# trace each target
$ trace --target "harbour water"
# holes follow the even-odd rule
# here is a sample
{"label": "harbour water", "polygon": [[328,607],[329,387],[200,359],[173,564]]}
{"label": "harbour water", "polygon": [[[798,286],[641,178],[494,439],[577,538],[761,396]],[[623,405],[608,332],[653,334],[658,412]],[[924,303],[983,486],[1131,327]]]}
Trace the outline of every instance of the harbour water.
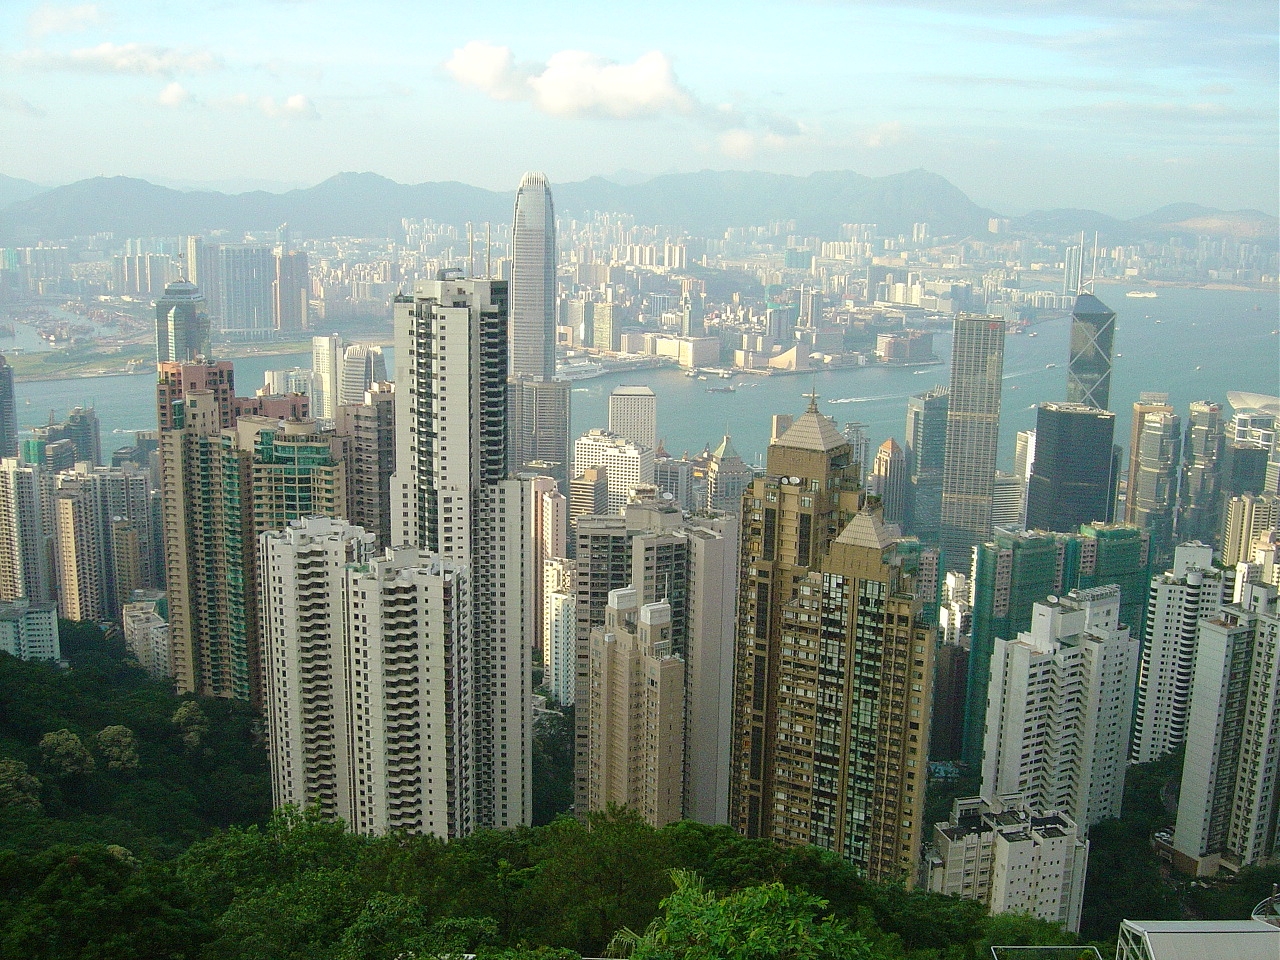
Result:
{"label": "harbour water", "polygon": [[[1157,298],[1125,298],[1125,286],[1098,286],[1097,294],[1117,315],[1111,405],[1117,415],[1116,438],[1127,445],[1132,404],[1143,391],[1167,392],[1175,408],[1184,418],[1188,402],[1204,398],[1225,403],[1228,389],[1280,394],[1280,313],[1275,292],[1161,288]],[[863,421],[874,443],[903,435],[906,397],[950,380],[948,363],[920,368],[862,367],[778,377],[737,376],[731,381],[693,379],[676,370],[648,370],[605,376],[573,384],[572,429],[576,433],[607,425],[607,394],[619,383],[648,384],[658,396],[658,433],[670,454],[695,453],[728,431],[745,460],[753,462],[766,451],[772,414],[802,412],[809,392],[816,389],[821,410],[841,423]],[[149,371],[137,375],[19,383],[16,388],[21,429],[44,422],[52,409],[59,418],[74,404],[95,404],[102,426],[104,452],[132,443],[128,431],[154,428],[154,375]],[[1069,317],[1032,326],[1029,332],[1007,337],[1002,405],[1000,463],[1011,469],[1016,432],[1034,427],[1037,402],[1065,399]],[[240,393],[251,393],[262,384],[264,370],[310,365],[309,353],[237,359],[236,382]],[[935,350],[944,360],[950,356],[950,334],[935,336]],[[736,386],[734,393],[706,392],[729,382]]]}

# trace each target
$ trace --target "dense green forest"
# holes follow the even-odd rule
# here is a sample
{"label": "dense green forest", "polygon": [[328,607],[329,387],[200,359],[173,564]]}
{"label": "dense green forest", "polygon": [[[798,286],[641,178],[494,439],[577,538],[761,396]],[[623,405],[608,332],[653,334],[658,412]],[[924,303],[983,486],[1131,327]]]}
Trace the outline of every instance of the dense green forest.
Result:
{"label": "dense green forest", "polygon": [[[572,719],[549,714],[538,720],[536,828],[482,833],[450,843],[420,836],[357,837],[307,811],[270,812],[269,784],[259,722],[247,705],[180,697],[127,662],[119,641],[94,628],[67,624],[63,636],[69,670],[0,657],[0,958],[154,958],[298,960],[433,957],[467,950],[491,958],[629,956],[639,960],[687,958],[879,958],[899,960],[971,960],[990,955],[990,944],[1073,943],[1052,925],[1017,916],[988,917],[978,904],[860,880],[846,863],[821,851],[740,838],[727,828],[681,823],[654,830],[624,810],[593,816],[585,823],[554,815],[568,800]],[[1094,842],[1086,935],[1113,944],[1119,916],[1182,915],[1177,889],[1162,881],[1145,844],[1145,832],[1163,816],[1160,793],[1170,770],[1137,767],[1125,816]],[[1190,901],[1202,916],[1241,916],[1240,906],[1269,880],[1261,873],[1234,887],[1196,889]]]}

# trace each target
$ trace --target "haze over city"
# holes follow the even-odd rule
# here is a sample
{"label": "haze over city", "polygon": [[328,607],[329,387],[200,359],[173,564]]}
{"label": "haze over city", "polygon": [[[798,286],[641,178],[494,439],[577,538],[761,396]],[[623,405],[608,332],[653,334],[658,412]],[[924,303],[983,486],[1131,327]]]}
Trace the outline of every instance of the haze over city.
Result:
{"label": "haze over city", "polygon": [[386,2],[228,0],[202,5],[104,0],[86,3],[7,2],[0,15],[0,172],[50,185],[101,175],[129,175],[175,186],[231,190],[309,186],[341,170],[371,170],[405,183],[448,179],[508,190],[529,167],[545,169],[553,183],[601,175],[628,179],[708,168],[794,173],[841,168],[878,176],[921,166],[947,177],[979,203],[1010,215],[1042,207],[1088,207],[1127,218],[1179,200],[1224,208],[1277,209],[1276,6],[1267,2],[1089,0],[1070,6],[1037,2],[778,2],[628,5],[484,3],[449,12]]}

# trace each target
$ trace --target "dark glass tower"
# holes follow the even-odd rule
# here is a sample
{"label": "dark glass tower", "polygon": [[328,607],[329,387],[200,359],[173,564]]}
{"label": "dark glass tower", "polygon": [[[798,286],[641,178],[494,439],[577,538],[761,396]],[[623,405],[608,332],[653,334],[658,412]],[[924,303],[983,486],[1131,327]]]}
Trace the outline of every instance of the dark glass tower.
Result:
{"label": "dark glass tower", "polygon": [[207,357],[210,353],[210,321],[206,309],[205,299],[196,285],[181,279],[166,285],[163,297],[156,301],[156,328],[157,362],[193,362],[198,357]]}
{"label": "dark glass tower", "polygon": [[1068,370],[1067,401],[1108,410],[1115,323],[1115,314],[1091,293],[1083,293],[1078,295],[1073,309]]}
{"label": "dark glass tower", "polygon": [[1072,533],[1082,524],[1108,520],[1111,514],[1112,468],[1112,449],[1115,415],[1110,412],[1075,403],[1042,403],[1039,408],[1036,431],[1036,454],[1028,486],[1026,524],[1028,529]]}
{"label": "dark glass tower", "polygon": [[947,388],[939,386],[927,392],[910,397],[907,404],[905,444],[908,474],[906,529],[926,543],[934,544],[938,542],[941,519],[942,484],[945,454],[949,395]]}
{"label": "dark glass tower", "polygon": [[18,452],[18,433],[14,384],[14,370],[0,354],[0,457],[15,457]]}

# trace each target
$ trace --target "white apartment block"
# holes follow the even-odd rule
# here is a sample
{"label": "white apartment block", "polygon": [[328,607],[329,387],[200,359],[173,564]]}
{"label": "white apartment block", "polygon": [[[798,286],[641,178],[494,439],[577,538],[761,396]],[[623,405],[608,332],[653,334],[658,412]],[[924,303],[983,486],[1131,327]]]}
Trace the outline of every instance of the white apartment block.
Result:
{"label": "white apartment block", "polygon": [[656,410],[657,402],[653,390],[647,386],[620,385],[610,392],[608,411],[608,431],[633,443],[654,450],[657,444]]}
{"label": "white apartment block", "polygon": [[1175,867],[1198,876],[1212,875],[1223,865],[1232,871],[1279,856],[1277,812],[1280,793],[1280,629],[1276,588],[1268,584],[1244,584],[1240,602],[1225,606],[1216,616],[1200,621],[1178,813],[1173,842]]}
{"label": "white apartment block", "polygon": [[575,701],[577,616],[574,589],[574,561],[555,557],[544,562],[543,625],[543,684],[556,702],[563,706],[573,705]]}
{"label": "white apartment block", "polygon": [[17,458],[5,458],[0,463],[0,602],[10,602],[24,597],[36,603],[54,598],[49,574],[50,550],[48,521],[44,514],[42,489],[44,478],[40,467],[21,463]]}
{"label": "white apartment block", "polygon": [[139,664],[152,676],[166,678],[171,676],[169,633],[169,624],[159,614],[157,602],[152,601],[139,601],[123,605],[121,615],[126,645]]}
{"label": "white apartment block", "polygon": [[590,468],[605,467],[608,489],[607,505],[609,513],[620,513],[637,486],[654,483],[654,470],[653,449],[638,444],[609,431],[593,429],[576,440],[574,447],[574,474],[579,475]]}
{"label": "white apartment block", "polygon": [[57,610],[52,602],[37,603],[21,598],[10,602],[0,602],[0,650],[20,659],[33,660],[56,661],[61,658]]}
{"label": "white apartment block", "polygon": [[927,862],[929,891],[986,903],[991,913],[1023,913],[1063,926],[1070,932],[1079,932],[1089,844],[1071,817],[1052,811],[1039,812],[1015,795],[988,800],[981,797],[954,800],[950,820],[934,825],[933,839]]}
{"label": "white apartment block", "polygon": [[310,416],[323,420],[335,419],[341,391],[341,372],[344,343],[337,334],[312,337],[312,360],[310,402]]}
{"label": "white apartment block", "polygon": [[1196,541],[1176,546],[1173,568],[1151,580],[1146,621],[1146,634],[1138,679],[1137,702],[1130,762],[1146,764],[1180,747],[1185,739],[1199,620],[1216,614],[1223,605],[1231,602],[1234,571],[1214,568],[1212,547]]}
{"label": "white apartment block", "polygon": [[1082,590],[1034,606],[1031,629],[1012,640],[997,639],[993,653],[986,714],[982,774],[982,796],[1022,795],[1031,808],[1064,812],[1084,830],[1103,819],[1120,816],[1140,644],[1119,622],[1120,591],[1115,585]]}

